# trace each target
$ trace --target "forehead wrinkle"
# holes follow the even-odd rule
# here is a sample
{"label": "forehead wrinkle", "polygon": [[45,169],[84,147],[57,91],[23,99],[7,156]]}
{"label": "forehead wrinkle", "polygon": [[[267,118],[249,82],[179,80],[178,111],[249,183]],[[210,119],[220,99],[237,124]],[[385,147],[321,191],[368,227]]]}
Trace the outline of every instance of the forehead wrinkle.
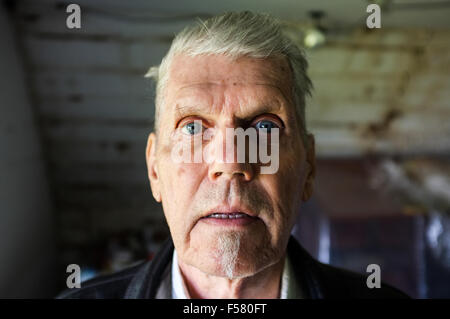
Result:
{"label": "forehead wrinkle", "polygon": [[[283,92],[282,87],[281,89],[278,85],[265,83],[263,84],[256,84],[258,85],[269,86],[278,90],[281,95],[282,95],[286,102],[291,103],[293,102],[291,94],[289,94],[290,90],[287,91],[289,92]],[[287,93],[287,97],[286,95],[285,93]]]}
{"label": "forehead wrinkle", "polygon": [[[176,99],[175,110],[176,116],[193,115],[213,115],[230,113],[236,117],[240,117],[245,118],[254,115],[265,113],[279,113],[284,105],[288,104],[289,101],[278,86],[265,83],[258,83],[253,85],[270,87],[277,90],[279,94],[274,94],[270,92],[257,92],[253,91],[240,93],[236,96],[235,94],[230,94],[229,91],[234,89],[234,85],[227,85],[226,90],[217,94],[211,93],[210,90],[205,90],[197,84],[193,84],[187,85],[178,91],[189,89],[193,91],[192,94],[177,94],[180,96]],[[263,99],[259,98],[263,95]]]}

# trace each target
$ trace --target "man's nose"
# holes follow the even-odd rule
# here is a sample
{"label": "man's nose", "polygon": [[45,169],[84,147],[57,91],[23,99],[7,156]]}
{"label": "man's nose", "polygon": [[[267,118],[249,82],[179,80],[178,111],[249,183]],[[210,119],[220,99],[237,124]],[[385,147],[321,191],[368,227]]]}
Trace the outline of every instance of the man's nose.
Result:
{"label": "man's nose", "polygon": [[223,163],[215,162],[210,164],[211,165],[208,173],[210,180],[214,181],[221,178],[225,178],[230,180],[236,177],[244,181],[251,181],[254,175],[253,172],[253,168],[251,164],[247,163]]}
{"label": "man's nose", "polygon": [[211,181],[221,178],[231,179],[237,177],[244,181],[248,181],[252,180],[255,174],[255,169],[254,164],[249,163],[247,151],[249,151],[248,147],[245,147],[245,153],[244,160],[238,160],[238,153],[236,139],[228,137],[225,132],[221,132],[222,134],[215,135],[211,142],[210,149],[210,156],[212,156],[208,174]]}

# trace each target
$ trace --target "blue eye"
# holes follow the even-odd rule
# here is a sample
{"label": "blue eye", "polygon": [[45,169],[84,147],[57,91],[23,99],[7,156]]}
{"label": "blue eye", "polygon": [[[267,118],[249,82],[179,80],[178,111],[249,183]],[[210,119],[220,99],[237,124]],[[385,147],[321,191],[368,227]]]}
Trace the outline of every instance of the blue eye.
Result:
{"label": "blue eye", "polygon": [[182,132],[185,134],[191,135],[195,135],[201,132],[202,132],[203,128],[201,121],[193,121],[195,122],[190,122],[183,126],[182,128]]}
{"label": "blue eye", "polygon": [[271,129],[275,128],[279,128],[279,126],[275,123],[273,121],[265,120],[261,120],[255,124],[255,126],[257,130],[261,130],[266,133],[271,133]]}

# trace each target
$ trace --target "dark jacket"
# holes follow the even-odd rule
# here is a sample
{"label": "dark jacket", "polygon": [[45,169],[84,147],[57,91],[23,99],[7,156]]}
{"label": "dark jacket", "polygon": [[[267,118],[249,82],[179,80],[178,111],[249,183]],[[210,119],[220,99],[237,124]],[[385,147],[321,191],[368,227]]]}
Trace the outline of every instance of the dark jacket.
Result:
{"label": "dark jacket", "polygon": [[[60,294],[57,298],[108,298],[123,298],[127,299],[144,298],[171,299],[171,266],[174,247],[172,241],[168,240],[151,262],[147,261],[113,274],[105,276],[101,276],[82,283],[80,288],[69,289]],[[320,299],[327,298],[409,298],[405,294],[395,288],[382,283],[381,288],[368,288],[366,284],[366,277],[362,275],[320,263],[308,254],[292,236],[289,241],[287,250],[295,273],[303,292],[304,298]]]}

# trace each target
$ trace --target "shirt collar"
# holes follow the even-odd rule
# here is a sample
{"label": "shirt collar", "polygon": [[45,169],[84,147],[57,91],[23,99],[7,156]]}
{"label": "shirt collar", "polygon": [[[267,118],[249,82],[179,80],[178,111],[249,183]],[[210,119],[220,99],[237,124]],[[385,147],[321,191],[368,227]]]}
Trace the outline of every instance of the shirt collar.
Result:
{"label": "shirt collar", "polygon": [[172,261],[172,298],[175,299],[190,299],[190,297],[183,278],[180,271],[178,263],[177,254],[175,249],[174,249]]}

